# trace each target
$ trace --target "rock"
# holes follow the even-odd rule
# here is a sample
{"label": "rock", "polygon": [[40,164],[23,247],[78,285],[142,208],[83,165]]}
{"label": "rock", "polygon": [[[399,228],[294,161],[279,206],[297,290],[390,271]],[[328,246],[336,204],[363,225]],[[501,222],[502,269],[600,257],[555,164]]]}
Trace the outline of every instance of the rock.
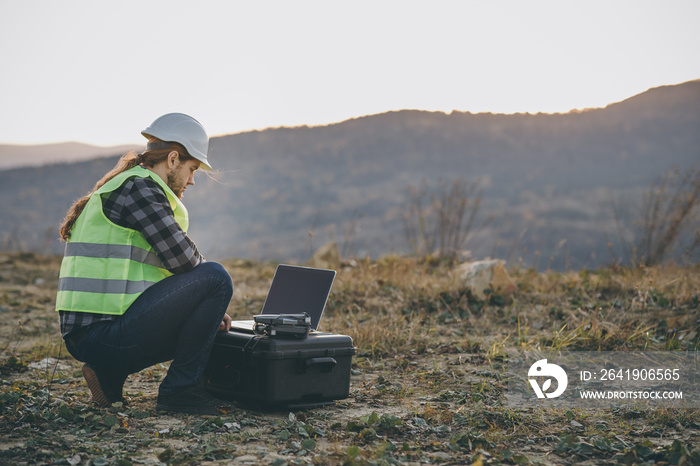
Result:
{"label": "rock", "polygon": [[328,242],[319,248],[313,255],[309,263],[311,267],[336,270],[340,267],[342,260],[337,243],[333,242]]}
{"label": "rock", "polygon": [[72,367],[66,364],[61,363],[58,359],[52,358],[45,358],[43,360],[29,364],[28,367],[32,369],[44,371],[51,371],[64,372],[68,371],[72,369]]}
{"label": "rock", "polygon": [[507,296],[513,293],[517,290],[517,286],[511,278],[505,268],[503,260],[485,260],[481,261],[464,263],[455,268],[455,276],[460,280],[464,282],[464,287],[470,289],[475,298],[483,300],[487,298],[485,290],[490,290],[502,296]]}
{"label": "rock", "polygon": [[259,464],[259,460],[257,456],[249,454],[239,456],[235,458],[234,459],[232,464]]}
{"label": "rock", "polygon": [[437,453],[432,453],[430,456],[435,459],[444,462],[448,462],[452,460],[452,456],[449,454],[445,452],[435,452]]}

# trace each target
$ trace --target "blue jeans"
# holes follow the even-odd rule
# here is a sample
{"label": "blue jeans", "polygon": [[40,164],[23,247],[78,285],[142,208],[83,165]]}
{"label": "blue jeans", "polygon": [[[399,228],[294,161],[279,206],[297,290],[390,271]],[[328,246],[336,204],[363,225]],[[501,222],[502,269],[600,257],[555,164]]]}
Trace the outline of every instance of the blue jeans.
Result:
{"label": "blue jeans", "polygon": [[214,339],[232,296],[232,279],[223,266],[215,262],[204,262],[189,272],[172,275],[160,281],[143,292],[124,314],[111,321],[100,322],[90,326],[84,337],[75,345],[66,342],[67,349],[77,359],[89,364],[111,384],[120,387],[128,375],[161,362],[172,361],[167,374],[159,387],[159,395],[171,395],[180,388],[195,385],[203,374],[213,345]]}

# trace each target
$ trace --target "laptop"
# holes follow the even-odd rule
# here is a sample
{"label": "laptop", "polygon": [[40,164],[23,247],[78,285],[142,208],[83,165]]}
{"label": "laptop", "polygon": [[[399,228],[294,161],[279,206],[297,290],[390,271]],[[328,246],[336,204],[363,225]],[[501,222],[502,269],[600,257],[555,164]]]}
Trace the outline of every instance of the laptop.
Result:
{"label": "laptop", "polygon": [[[261,314],[299,314],[306,312],[311,318],[311,330],[317,330],[337,272],[332,270],[280,264],[276,270],[262,310]],[[231,330],[247,333],[253,333],[254,320],[231,321]]]}

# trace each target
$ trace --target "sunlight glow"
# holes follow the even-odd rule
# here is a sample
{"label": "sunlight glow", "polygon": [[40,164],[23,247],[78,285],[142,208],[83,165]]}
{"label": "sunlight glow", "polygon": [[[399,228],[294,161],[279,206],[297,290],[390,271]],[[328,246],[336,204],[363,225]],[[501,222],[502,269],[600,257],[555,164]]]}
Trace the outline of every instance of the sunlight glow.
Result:
{"label": "sunlight glow", "polygon": [[61,2],[2,2],[1,42],[0,59],[5,71],[0,78],[0,143],[34,143],[75,140],[105,145],[138,142],[140,130],[157,116],[170,111],[188,112],[200,120],[212,135],[279,126],[320,125],[368,114],[404,109],[509,113],[566,112],[570,110],[604,106],[656,87],[700,78],[700,62],[694,56],[700,37],[695,21],[700,15],[700,3],[691,0],[649,1],[541,1],[467,2],[367,1],[345,2],[308,1],[235,2],[141,1],[131,0],[110,4],[80,0]]}

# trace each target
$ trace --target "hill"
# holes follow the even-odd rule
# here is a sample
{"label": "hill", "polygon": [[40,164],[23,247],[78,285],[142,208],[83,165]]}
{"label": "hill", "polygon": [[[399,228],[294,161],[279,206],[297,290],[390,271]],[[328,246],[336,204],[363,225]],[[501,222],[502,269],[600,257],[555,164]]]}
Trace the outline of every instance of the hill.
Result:
{"label": "hill", "polygon": [[75,142],[35,145],[18,145],[0,144],[0,170],[19,167],[41,165],[50,163],[79,161],[99,157],[112,156],[134,150],[144,150],[136,145],[124,145],[104,147]]}
{"label": "hill", "polygon": [[[539,267],[572,268],[594,267],[611,261],[608,244],[617,235],[609,204],[613,198],[628,198],[632,205],[652,182],[674,165],[688,169],[700,159],[700,80],[657,88],[604,108],[558,114],[517,114],[513,115],[400,111],[362,117],[327,126],[268,129],[213,138],[211,159],[219,172],[212,179],[201,175],[184,200],[191,212],[191,234],[207,257],[241,257],[257,259],[306,260],[313,249],[332,238],[340,243],[345,254],[378,256],[409,251],[402,229],[408,185],[417,185],[424,179],[433,186],[439,178],[482,179],[483,200],[478,227],[466,246],[476,257],[497,256]],[[3,214],[0,235],[5,249],[27,249],[58,253],[56,228],[72,200],[90,189],[96,180],[114,165],[116,157],[0,172],[0,204]]]}

